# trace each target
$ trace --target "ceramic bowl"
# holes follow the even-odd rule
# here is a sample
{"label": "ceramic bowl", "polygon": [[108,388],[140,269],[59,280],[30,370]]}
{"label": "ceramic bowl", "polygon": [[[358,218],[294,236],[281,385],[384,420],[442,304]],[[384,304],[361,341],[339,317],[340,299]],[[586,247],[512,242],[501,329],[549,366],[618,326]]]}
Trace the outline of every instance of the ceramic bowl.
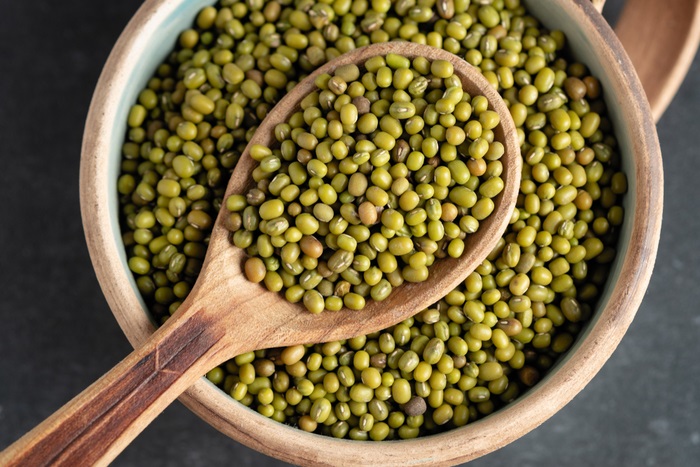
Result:
{"label": "ceramic bowl", "polygon": [[[621,151],[623,168],[628,177],[629,191],[623,200],[626,216],[621,233],[616,261],[592,320],[566,355],[558,361],[550,373],[530,391],[506,407],[481,420],[442,434],[411,440],[384,442],[363,442],[321,437],[275,422],[240,404],[202,377],[180,400],[211,425],[243,444],[288,462],[307,465],[371,464],[384,466],[414,464],[450,464],[466,461],[495,450],[532,430],[568,403],[595,375],[617,346],[635,315],[649,280],[659,241],[663,187],[661,157],[652,114],[640,83],[630,61],[614,33],[598,12],[585,0],[533,0],[525,2],[533,14],[549,28],[563,30],[576,57],[588,65],[595,76],[599,76]],[[132,345],[138,346],[153,332],[154,326],[127,266],[125,250],[121,240],[118,211],[117,180],[128,111],[158,64],[162,62],[175,43],[180,32],[190,26],[199,9],[214,2],[210,0],[147,0],[129,23],[112,52],[99,80],[86,123],[81,166],[81,206],[89,249],[97,276],[112,311]]]}

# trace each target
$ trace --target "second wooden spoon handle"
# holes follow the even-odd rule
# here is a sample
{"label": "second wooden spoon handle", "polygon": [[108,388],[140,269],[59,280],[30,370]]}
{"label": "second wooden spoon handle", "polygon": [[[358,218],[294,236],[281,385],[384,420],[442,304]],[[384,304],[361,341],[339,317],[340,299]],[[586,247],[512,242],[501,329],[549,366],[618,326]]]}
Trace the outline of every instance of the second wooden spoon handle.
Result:
{"label": "second wooden spoon handle", "polygon": [[[675,95],[688,72],[700,43],[700,0],[672,0],[668,1],[648,0],[628,0],[614,29],[635,67],[647,95],[655,120],[659,120]],[[599,12],[603,10],[606,0],[592,0],[593,5]]]}
{"label": "second wooden spoon handle", "polygon": [[628,0],[615,27],[615,31],[631,59],[639,76],[646,93],[655,119],[659,119],[670,103],[684,79],[692,63],[700,41],[700,0],[677,0],[669,1],[647,0]]}
{"label": "second wooden spoon handle", "polygon": [[215,326],[207,326],[199,313],[171,320],[162,327],[140,348],[136,350],[101,378],[55,413],[0,454],[0,466],[82,465],[107,464],[161,412],[199,377],[220,362],[215,360],[221,352],[223,332]]}

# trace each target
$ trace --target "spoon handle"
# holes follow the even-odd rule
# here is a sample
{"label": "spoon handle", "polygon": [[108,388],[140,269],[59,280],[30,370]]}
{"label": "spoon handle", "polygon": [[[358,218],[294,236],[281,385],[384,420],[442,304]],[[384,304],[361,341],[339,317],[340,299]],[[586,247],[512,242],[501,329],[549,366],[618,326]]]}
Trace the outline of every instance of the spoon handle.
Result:
{"label": "spoon handle", "polygon": [[51,416],[2,452],[0,456],[0,465],[7,466],[78,465],[107,465],[160,413],[198,378],[226,358],[222,353],[224,332],[220,327],[207,325],[206,313],[191,313],[192,308],[174,316],[145,343],[98,380]]}

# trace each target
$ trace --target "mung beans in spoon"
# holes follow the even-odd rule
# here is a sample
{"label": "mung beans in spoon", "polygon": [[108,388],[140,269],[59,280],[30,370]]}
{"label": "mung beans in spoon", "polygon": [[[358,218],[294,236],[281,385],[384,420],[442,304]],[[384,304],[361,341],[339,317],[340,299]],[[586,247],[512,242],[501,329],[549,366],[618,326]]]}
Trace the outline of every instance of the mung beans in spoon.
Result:
{"label": "mung beans in spoon", "polygon": [[358,310],[365,307],[366,300],[384,301],[403,282],[419,283],[429,279],[429,267],[442,257],[459,258],[466,254],[464,238],[477,232],[480,223],[494,212],[494,199],[505,188],[502,180],[504,145],[493,137],[500,120],[485,96],[466,94],[451,62],[419,56],[413,60],[393,53],[371,57],[364,65],[349,64],[315,78],[317,89],[301,100],[300,109],[275,127],[275,149],[262,145],[251,146],[250,155],[259,163],[253,172],[254,185],[244,194],[230,195],[226,201],[233,244],[249,253],[244,268],[250,282],[263,282],[269,291],[283,291],[290,303],[302,302],[311,313],[346,308]]}

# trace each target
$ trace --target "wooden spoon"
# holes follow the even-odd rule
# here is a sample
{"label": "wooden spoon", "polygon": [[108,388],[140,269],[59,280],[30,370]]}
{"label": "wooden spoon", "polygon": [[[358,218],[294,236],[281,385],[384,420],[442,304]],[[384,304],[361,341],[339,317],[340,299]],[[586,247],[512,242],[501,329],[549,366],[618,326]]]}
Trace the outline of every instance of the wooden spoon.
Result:
{"label": "wooden spoon", "polygon": [[215,222],[201,274],[190,294],[179,310],[138,349],[58,411],[0,454],[0,464],[31,466],[50,464],[77,465],[105,464],[113,459],[167,406],[208,370],[242,353],[258,349],[340,340],[381,330],[407,318],[436,302],[461,282],[481,263],[497,244],[512,215],[519,187],[521,160],[516,130],[505,103],[476,68],[454,55],[431,47],[405,42],[394,42],[369,46],[347,53],[319,68],[283,98],[262,123],[241,158],[230,180],[226,194],[244,193],[256,163],[247,155],[251,144],[262,144],[269,147],[275,144],[274,127],[298,110],[301,99],[315,89],[314,81],[317,76],[349,63],[361,64],[373,56],[397,53],[410,58],[424,56],[432,60],[442,59],[451,61],[467,93],[484,95],[502,120],[494,136],[504,144],[503,168],[504,190],[495,200],[496,207],[492,215],[482,222],[478,231],[467,238],[464,257],[443,259],[431,267],[429,279],[423,283],[402,285],[383,302],[370,301],[362,311],[343,310],[312,315],[301,306],[246,280],[242,268],[245,252],[231,245],[224,223],[227,213],[224,207]]}

